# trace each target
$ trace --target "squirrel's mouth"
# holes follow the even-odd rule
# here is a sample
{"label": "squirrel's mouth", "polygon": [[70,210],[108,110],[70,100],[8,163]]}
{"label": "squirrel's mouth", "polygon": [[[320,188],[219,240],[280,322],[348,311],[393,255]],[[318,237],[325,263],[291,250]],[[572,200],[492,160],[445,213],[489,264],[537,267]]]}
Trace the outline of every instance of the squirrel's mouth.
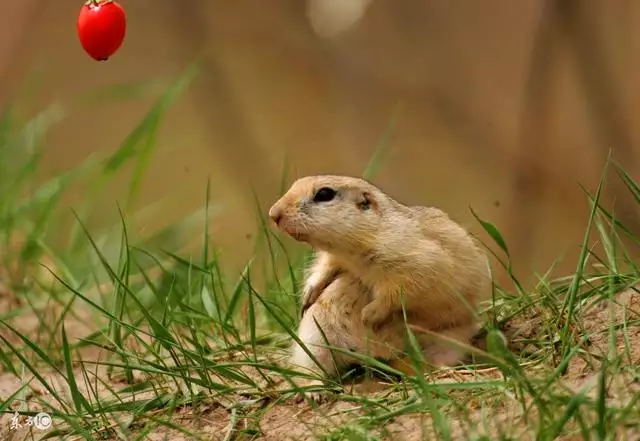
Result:
{"label": "squirrel's mouth", "polygon": [[292,238],[297,241],[302,242],[308,242],[308,235],[304,228],[296,222],[289,219],[285,218],[279,218],[276,224],[279,230]]}
{"label": "squirrel's mouth", "polygon": [[294,228],[283,226],[282,228],[281,226],[282,231],[284,232],[292,238],[300,242],[307,242],[308,236],[308,235],[302,232],[297,230]]}

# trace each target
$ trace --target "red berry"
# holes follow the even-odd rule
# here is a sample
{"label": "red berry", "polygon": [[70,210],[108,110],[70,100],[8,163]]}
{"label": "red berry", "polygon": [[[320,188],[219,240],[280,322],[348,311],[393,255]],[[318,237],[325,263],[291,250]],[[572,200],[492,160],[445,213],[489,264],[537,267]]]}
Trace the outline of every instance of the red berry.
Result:
{"label": "red berry", "polygon": [[80,42],[84,50],[94,59],[100,61],[105,61],[119,49],[124,39],[126,30],[126,16],[122,7],[116,2],[112,0],[90,0],[82,6],[78,19],[77,29]]}

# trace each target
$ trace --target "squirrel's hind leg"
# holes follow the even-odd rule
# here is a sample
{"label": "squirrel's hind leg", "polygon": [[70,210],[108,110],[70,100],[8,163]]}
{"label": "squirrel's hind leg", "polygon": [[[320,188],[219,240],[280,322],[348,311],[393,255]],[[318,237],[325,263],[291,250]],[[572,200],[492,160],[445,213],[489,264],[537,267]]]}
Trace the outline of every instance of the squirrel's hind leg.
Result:
{"label": "squirrel's hind leg", "polygon": [[[290,362],[293,367],[301,372],[307,373],[315,377],[296,379],[295,383],[300,387],[323,387],[327,379],[337,374],[338,370],[345,365],[345,357],[331,350],[330,346],[343,347],[341,335],[336,332],[334,325],[325,319],[324,311],[317,311],[323,308],[320,304],[314,303],[302,318],[298,333],[298,337],[306,349],[295,341],[292,346]],[[328,396],[325,390],[306,392],[313,401],[319,402]],[[296,394],[296,400],[301,401],[304,397],[300,394]],[[322,333],[318,327],[322,328]]]}
{"label": "squirrel's hind leg", "polygon": [[[421,334],[416,330],[414,332],[420,344],[424,358],[429,366],[421,366],[420,370],[424,372],[428,369],[442,367],[452,367],[461,363],[468,354],[468,352],[465,347],[471,345],[471,340],[478,330],[478,324],[466,324],[442,330],[438,333],[442,338]],[[410,357],[406,356],[400,358],[391,360],[387,363],[393,368],[408,375],[416,375],[417,373]]]}

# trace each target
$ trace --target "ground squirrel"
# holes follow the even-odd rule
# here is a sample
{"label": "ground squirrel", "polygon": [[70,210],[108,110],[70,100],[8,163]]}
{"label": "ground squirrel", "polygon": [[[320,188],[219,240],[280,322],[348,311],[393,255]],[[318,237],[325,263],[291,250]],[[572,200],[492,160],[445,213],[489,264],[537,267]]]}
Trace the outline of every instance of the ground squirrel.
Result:
{"label": "ground squirrel", "polygon": [[[403,350],[403,334],[396,325],[404,322],[403,304],[408,323],[468,343],[479,328],[476,312],[479,302],[487,299],[491,292],[491,277],[487,256],[466,230],[437,208],[403,205],[364,179],[344,176],[323,175],[299,178],[269,210],[269,216],[279,229],[299,241],[309,244],[315,251],[315,259],[307,273],[302,294],[302,314],[298,335],[328,374],[335,373],[335,368],[348,363],[346,358],[329,355],[323,335],[317,330],[317,322],[331,345],[355,351],[366,351],[373,357],[392,360]],[[426,360],[437,366],[449,366],[458,363],[464,354],[460,349],[428,338],[419,338]],[[316,372],[322,372],[303,349],[294,342],[291,362]]]}

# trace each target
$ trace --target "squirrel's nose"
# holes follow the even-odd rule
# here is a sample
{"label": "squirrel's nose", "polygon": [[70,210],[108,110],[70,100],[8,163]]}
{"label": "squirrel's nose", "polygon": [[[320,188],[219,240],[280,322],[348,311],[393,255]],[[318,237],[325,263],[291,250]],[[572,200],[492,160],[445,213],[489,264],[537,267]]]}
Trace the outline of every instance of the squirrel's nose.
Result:
{"label": "squirrel's nose", "polygon": [[269,211],[268,216],[269,214],[270,219],[278,226],[283,216],[282,211],[274,207],[272,207]]}

